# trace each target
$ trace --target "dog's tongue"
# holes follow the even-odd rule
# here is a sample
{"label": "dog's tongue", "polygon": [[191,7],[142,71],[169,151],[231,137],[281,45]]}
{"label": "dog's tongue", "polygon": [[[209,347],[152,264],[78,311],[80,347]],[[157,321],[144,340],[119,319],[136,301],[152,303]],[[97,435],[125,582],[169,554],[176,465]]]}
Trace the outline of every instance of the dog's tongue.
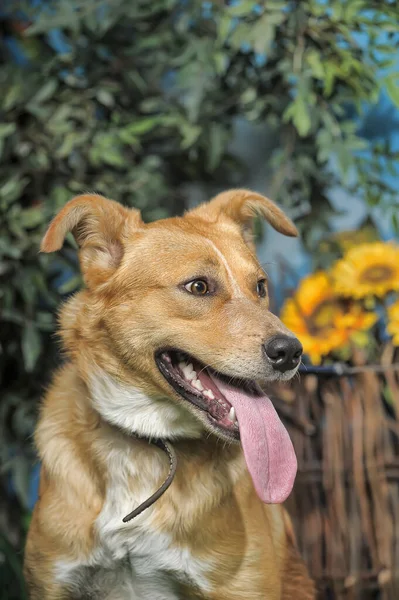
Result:
{"label": "dog's tongue", "polygon": [[270,399],[266,396],[253,396],[230,386],[219,379],[213,378],[218,388],[235,409],[240,431],[241,441],[248,469],[250,473],[257,493],[261,500],[266,503],[282,503],[289,495],[293,486],[297,470],[297,461],[293,446],[287,431],[278,416]]}

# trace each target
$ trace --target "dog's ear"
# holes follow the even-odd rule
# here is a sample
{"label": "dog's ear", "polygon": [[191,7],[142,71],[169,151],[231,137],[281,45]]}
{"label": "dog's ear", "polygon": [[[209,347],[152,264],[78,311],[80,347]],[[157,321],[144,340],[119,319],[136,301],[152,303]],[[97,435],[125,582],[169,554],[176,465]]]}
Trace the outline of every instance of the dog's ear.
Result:
{"label": "dog's ear", "polygon": [[79,255],[82,273],[86,284],[89,287],[102,283],[112,274],[121,262],[124,251],[124,234],[128,222],[133,222],[136,227],[144,227],[139,211],[132,209],[128,209],[116,202],[95,194],[84,194],[76,197],[67,203],[50,224],[41,244],[41,251],[48,253],[61,249],[67,234],[72,233],[79,247]]}
{"label": "dog's ear", "polygon": [[258,193],[243,189],[233,189],[219,194],[209,202],[203,204],[194,209],[189,213],[211,222],[216,222],[223,213],[225,215],[241,225],[244,238],[248,243],[252,242],[253,219],[257,215],[261,216],[267,221],[279,232],[287,236],[295,237],[299,234],[293,223],[276,204],[266,197]]}

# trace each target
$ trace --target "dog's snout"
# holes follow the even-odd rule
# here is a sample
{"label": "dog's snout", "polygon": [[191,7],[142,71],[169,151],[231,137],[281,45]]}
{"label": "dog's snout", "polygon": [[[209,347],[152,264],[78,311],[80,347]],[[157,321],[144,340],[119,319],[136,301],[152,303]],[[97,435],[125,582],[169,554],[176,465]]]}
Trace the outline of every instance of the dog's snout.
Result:
{"label": "dog's snout", "polygon": [[284,335],[278,335],[270,339],[264,346],[266,355],[273,367],[275,369],[281,372],[285,372],[293,369],[298,366],[302,355],[303,349],[302,345],[297,338]]}

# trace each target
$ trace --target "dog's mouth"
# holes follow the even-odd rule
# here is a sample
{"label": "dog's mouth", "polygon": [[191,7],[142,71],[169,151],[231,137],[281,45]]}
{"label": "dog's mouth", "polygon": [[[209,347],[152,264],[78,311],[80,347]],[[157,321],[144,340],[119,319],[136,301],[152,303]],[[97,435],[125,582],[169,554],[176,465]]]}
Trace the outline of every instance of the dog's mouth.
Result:
{"label": "dog's mouth", "polygon": [[259,497],[265,502],[276,503],[284,501],[290,492],[295,478],[297,463],[291,441],[270,400],[255,382],[249,380],[235,379],[218,372],[189,355],[178,350],[163,349],[154,356],[159,370],[171,387],[184,399],[196,407],[207,419],[214,433],[225,439],[240,440],[247,465]]}
{"label": "dog's mouth", "polygon": [[248,380],[238,380],[222,374],[207,366],[188,354],[178,350],[164,350],[156,354],[155,360],[160,371],[167,381],[178,394],[195,406],[206,413],[207,417],[212,425],[223,434],[233,439],[240,440],[239,426],[235,409],[218,387],[218,382],[225,381],[231,386],[249,393],[262,393],[255,382]]}

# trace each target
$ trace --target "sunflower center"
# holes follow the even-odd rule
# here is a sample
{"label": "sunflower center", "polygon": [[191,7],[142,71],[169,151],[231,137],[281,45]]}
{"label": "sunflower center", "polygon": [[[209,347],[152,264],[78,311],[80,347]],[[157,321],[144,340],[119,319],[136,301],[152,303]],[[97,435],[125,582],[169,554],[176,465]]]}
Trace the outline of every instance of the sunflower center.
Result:
{"label": "sunflower center", "polygon": [[361,278],[361,282],[366,283],[370,282],[373,283],[379,283],[391,278],[394,274],[392,268],[388,266],[384,265],[375,265],[368,268],[362,273]]}
{"label": "sunflower center", "polygon": [[333,299],[322,301],[318,306],[316,306],[313,312],[309,317],[307,322],[309,330],[313,336],[314,335],[324,333],[333,327],[334,317],[343,313],[343,307],[341,302]]}

